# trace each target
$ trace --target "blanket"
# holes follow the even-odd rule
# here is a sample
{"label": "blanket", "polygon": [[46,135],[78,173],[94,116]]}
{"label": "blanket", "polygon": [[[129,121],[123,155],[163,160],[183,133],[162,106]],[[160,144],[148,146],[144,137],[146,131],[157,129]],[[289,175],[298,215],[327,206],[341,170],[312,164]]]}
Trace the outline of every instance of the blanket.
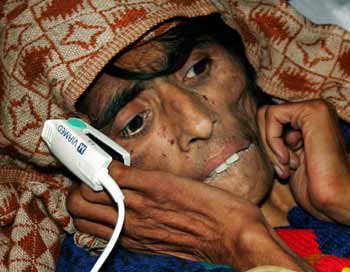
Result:
{"label": "blanket", "polygon": [[[103,271],[134,272],[165,272],[163,271],[172,272],[234,272],[235,270],[228,266],[224,265],[216,265],[205,263],[191,261],[170,256],[150,255],[133,253],[117,245],[102,268]],[[68,234],[62,246],[61,256],[58,261],[57,272],[68,272],[72,271],[79,272],[86,272],[90,271],[97,260],[99,256],[92,256],[85,250],[75,245],[73,237]]]}
{"label": "blanket", "polygon": [[[317,272],[340,272],[345,268],[350,268],[350,227],[327,222],[323,222],[314,218],[306,212],[301,207],[295,207],[289,212],[288,217],[290,224],[289,226],[276,228],[277,232],[284,241],[288,244],[290,248],[314,267]],[[174,257],[164,256],[148,255],[133,253],[120,247],[116,247],[106,263],[103,267],[103,271],[109,271],[128,272],[132,271],[155,272],[171,271],[194,272],[227,272],[234,271],[234,269],[223,265],[212,265],[204,263],[188,261]],[[88,252],[74,244],[72,236],[68,235],[63,243],[62,252],[58,262],[57,272],[67,272],[71,271],[82,272],[89,271],[97,260],[98,256],[91,256]]]}
{"label": "blanket", "polygon": [[296,207],[290,211],[288,217],[291,226],[278,228],[277,232],[293,251],[310,263],[318,272],[340,272],[345,268],[350,268],[350,227],[328,222],[324,222],[316,219],[299,207]]}

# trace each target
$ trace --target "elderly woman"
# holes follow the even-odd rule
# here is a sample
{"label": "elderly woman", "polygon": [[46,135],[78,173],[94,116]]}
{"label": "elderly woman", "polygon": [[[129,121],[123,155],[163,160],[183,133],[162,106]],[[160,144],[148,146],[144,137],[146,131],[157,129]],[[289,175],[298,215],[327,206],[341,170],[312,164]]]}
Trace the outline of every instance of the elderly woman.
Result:
{"label": "elderly woman", "polygon": [[[321,97],[333,104],[342,118],[347,119],[349,115],[343,92],[347,85],[346,46],[347,36],[338,28],[317,28],[305,21],[284,2],[279,5],[237,2],[233,3],[197,1],[189,3],[176,1],[160,3],[110,4],[75,2],[63,4],[54,1],[27,5],[4,4],[4,36],[1,75],[3,86],[1,110],[4,117],[1,124],[3,152],[2,169],[4,207],[2,221],[4,228],[3,267],[17,270],[35,267],[39,270],[53,269],[61,231],[74,232],[70,218],[64,208],[65,197],[70,187],[69,174],[58,170],[36,167],[50,164],[52,160],[39,138],[42,122],[47,119],[85,114],[93,124],[130,151],[133,163],[130,169],[115,162],[109,170],[124,190],[128,210],[122,244],[132,250],[177,256],[185,259],[229,264],[241,270],[264,264],[281,265],[298,270],[309,270],[308,265],[291,251],[270,227],[286,224],[286,212],[297,202],[315,218],[347,224],[349,207],[345,200],[348,191],[349,166],[339,133],[333,130],[336,120],[324,102],[312,102],[262,108],[258,117],[260,128],[259,136],[255,120],[258,105],[262,102],[251,67],[233,31],[229,31],[216,16],[197,20],[197,27],[189,27],[185,18],[221,12],[225,23],[237,29],[243,38],[247,55],[257,73],[258,85],[274,96],[286,100],[297,100]],[[83,231],[107,238],[116,215],[105,194],[94,194],[82,186],[71,194],[88,200],[72,212],[79,216],[75,223]],[[319,251],[307,253],[290,243],[291,248],[304,257],[320,255],[310,260],[313,265],[324,262]],[[289,185],[272,184],[272,164],[279,178],[285,178],[294,173]],[[77,233],[74,238],[77,243],[93,247],[98,241]],[[224,164],[231,156],[239,156],[238,162]],[[291,124],[292,129],[286,133],[282,131],[283,124]],[[289,233],[282,230],[278,233],[288,241]],[[134,259],[128,255],[124,265]],[[137,264],[145,270],[144,261]],[[330,163],[324,164],[325,153]],[[267,155],[273,164],[267,162]]]}

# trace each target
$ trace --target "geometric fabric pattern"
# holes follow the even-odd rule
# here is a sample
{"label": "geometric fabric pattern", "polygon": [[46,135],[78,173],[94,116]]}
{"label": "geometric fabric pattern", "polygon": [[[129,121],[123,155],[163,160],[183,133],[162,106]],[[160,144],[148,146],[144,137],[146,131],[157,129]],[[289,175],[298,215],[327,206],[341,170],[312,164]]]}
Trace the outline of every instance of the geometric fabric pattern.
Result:
{"label": "geometric fabric pattern", "polygon": [[341,272],[345,268],[350,268],[350,227],[348,226],[321,221],[316,219],[310,215],[300,207],[295,207],[289,212],[288,217],[290,224],[288,227],[279,228],[276,230],[279,235],[293,251],[314,267],[316,271],[323,272]]}
{"label": "geometric fabric pattern", "polygon": [[71,182],[63,176],[45,175],[39,175],[35,172],[28,169],[24,170],[20,170],[14,167],[2,167],[0,170],[0,193],[0,271],[54,271],[60,248],[61,240],[63,239],[64,231],[71,233],[75,231],[72,220],[65,208],[65,201]]}

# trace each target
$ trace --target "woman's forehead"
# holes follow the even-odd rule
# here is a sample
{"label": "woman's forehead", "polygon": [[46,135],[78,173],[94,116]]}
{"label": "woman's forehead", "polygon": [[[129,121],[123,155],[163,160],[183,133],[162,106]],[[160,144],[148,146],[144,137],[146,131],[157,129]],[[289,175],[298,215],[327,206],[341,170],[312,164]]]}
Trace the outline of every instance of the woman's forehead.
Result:
{"label": "woman's forehead", "polygon": [[151,72],[155,70],[159,70],[164,69],[164,67],[167,63],[167,55],[170,48],[166,48],[166,45],[160,42],[156,41],[150,41],[133,47],[126,51],[115,60],[113,64],[123,69],[131,71],[140,72]]}
{"label": "woman's forehead", "polygon": [[[114,64],[121,66],[119,67],[127,68],[122,65],[129,65],[127,64],[136,65],[145,65],[142,63],[149,63],[153,61],[153,58],[161,57],[160,54],[166,54],[166,49],[164,45],[154,39],[158,37],[163,35],[172,29],[180,25],[185,23],[185,21],[180,19],[174,19],[162,23],[157,26],[153,29],[144,37],[128,50],[121,55]],[[140,62],[137,60],[143,60]]]}

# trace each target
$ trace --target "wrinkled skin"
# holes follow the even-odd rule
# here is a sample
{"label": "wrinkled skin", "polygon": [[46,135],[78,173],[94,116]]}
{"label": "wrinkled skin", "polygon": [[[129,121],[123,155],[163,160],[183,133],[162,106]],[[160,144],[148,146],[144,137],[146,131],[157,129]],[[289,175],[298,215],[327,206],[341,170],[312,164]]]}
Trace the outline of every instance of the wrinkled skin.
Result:
{"label": "wrinkled skin", "polygon": [[[189,259],[231,264],[242,270],[265,264],[281,265],[296,270],[311,270],[308,266],[288,249],[272,230],[271,225],[285,223],[286,213],[295,203],[295,199],[319,218],[342,221],[344,217],[340,210],[348,211],[350,207],[338,206],[329,211],[319,210],[325,204],[323,194],[313,184],[323,177],[324,160],[320,159],[316,164],[305,164],[302,153],[313,152],[315,143],[309,140],[308,131],[327,131],[330,135],[318,139],[317,145],[328,146],[329,139],[340,138],[338,133],[330,130],[336,124],[334,119],[314,127],[315,111],[310,103],[297,104],[299,108],[290,107],[286,111],[283,106],[271,106],[260,110],[258,116],[262,141],[274,166],[283,171],[276,171],[280,177],[285,177],[294,172],[290,188],[276,183],[272,187],[272,170],[258,141],[259,135],[255,120],[257,112],[255,103],[246,87],[246,78],[238,63],[220,46],[212,42],[195,49],[183,67],[175,73],[148,81],[143,86],[144,90],[123,108],[102,129],[106,134],[126,148],[131,153],[132,167],[128,168],[115,161],[110,167],[110,172],[123,190],[127,211],[121,243],[131,250],[173,255]],[[68,201],[68,206],[75,219],[76,226],[82,231],[108,239],[116,221],[117,213],[106,193],[94,193],[82,184],[73,190]],[[87,95],[81,100],[80,109],[96,124],[102,123],[103,112],[110,101],[125,88],[129,89],[136,83],[103,74]],[[121,67],[142,70],[162,64],[163,49],[159,44],[152,42],[127,52],[117,63]],[[326,152],[334,152],[334,160],[341,161],[342,181],[335,182],[331,177],[325,182],[348,191],[349,172],[348,162],[342,146],[336,142],[330,149],[320,151],[320,158],[327,156]],[[239,154],[241,159],[225,171],[208,179],[209,173],[233,153],[247,148],[253,142],[254,147]],[[281,128],[293,118],[300,120],[292,127],[296,130],[285,139]],[[338,173],[338,164],[334,163],[327,173]],[[326,106],[322,114],[326,117],[330,111]]]}
{"label": "wrinkled skin", "polygon": [[[174,74],[146,81],[144,89],[136,98],[127,104],[103,130],[110,137],[124,147],[130,152],[132,160],[132,167],[148,170],[160,170],[181,176],[203,181],[207,179],[210,172],[232,154],[248,147],[250,143],[255,143],[255,148],[245,154],[235,166],[212,179],[210,183],[247,199],[254,203],[258,203],[266,193],[271,183],[271,167],[267,165],[257,141],[258,137],[258,130],[254,120],[256,112],[255,103],[245,88],[246,80],[242,70],[232,57],[219,45],[211,43],[194,50],[183,67]],[[102,75],[99,81],[82,101],[81,110],[88,114],[91,119],[101,120],[106,107],[101,107],[125,89],[130,89],[135,83],[106,75]],[[131,69],[144,69],[138,67],[140,63],[149,62],[148,67],[154,67],[161,63],[161,49],[157,43],[150,43],[137,48],[124,55],[117,63],[121,67]],[[143,123],[135,129],[130,129],[141,117]],[[236,178],[232,183],[232,176]],[[261,178],[255,180],[256,175]],[[143,59],[146,54],[147,58]]]}
{"label": "wrinkled skin", "polygon": [[[324,220],[337,222],[348,225],[350,224],[350,207],[348,199],[350,191],[350,178],[349,155],[346,151],[346,146],[337,122],[337,117],[334,111],[326,102],[318,100],[299,103],[264,107],[259,112],[258,117],[263,141],[270,158],[273,163],[277,173],[282,178],[290,177],[290,188],[297,202],[317,218]],[[286,123],[291,125],[291,130],[283,136],[283,127]]]}

